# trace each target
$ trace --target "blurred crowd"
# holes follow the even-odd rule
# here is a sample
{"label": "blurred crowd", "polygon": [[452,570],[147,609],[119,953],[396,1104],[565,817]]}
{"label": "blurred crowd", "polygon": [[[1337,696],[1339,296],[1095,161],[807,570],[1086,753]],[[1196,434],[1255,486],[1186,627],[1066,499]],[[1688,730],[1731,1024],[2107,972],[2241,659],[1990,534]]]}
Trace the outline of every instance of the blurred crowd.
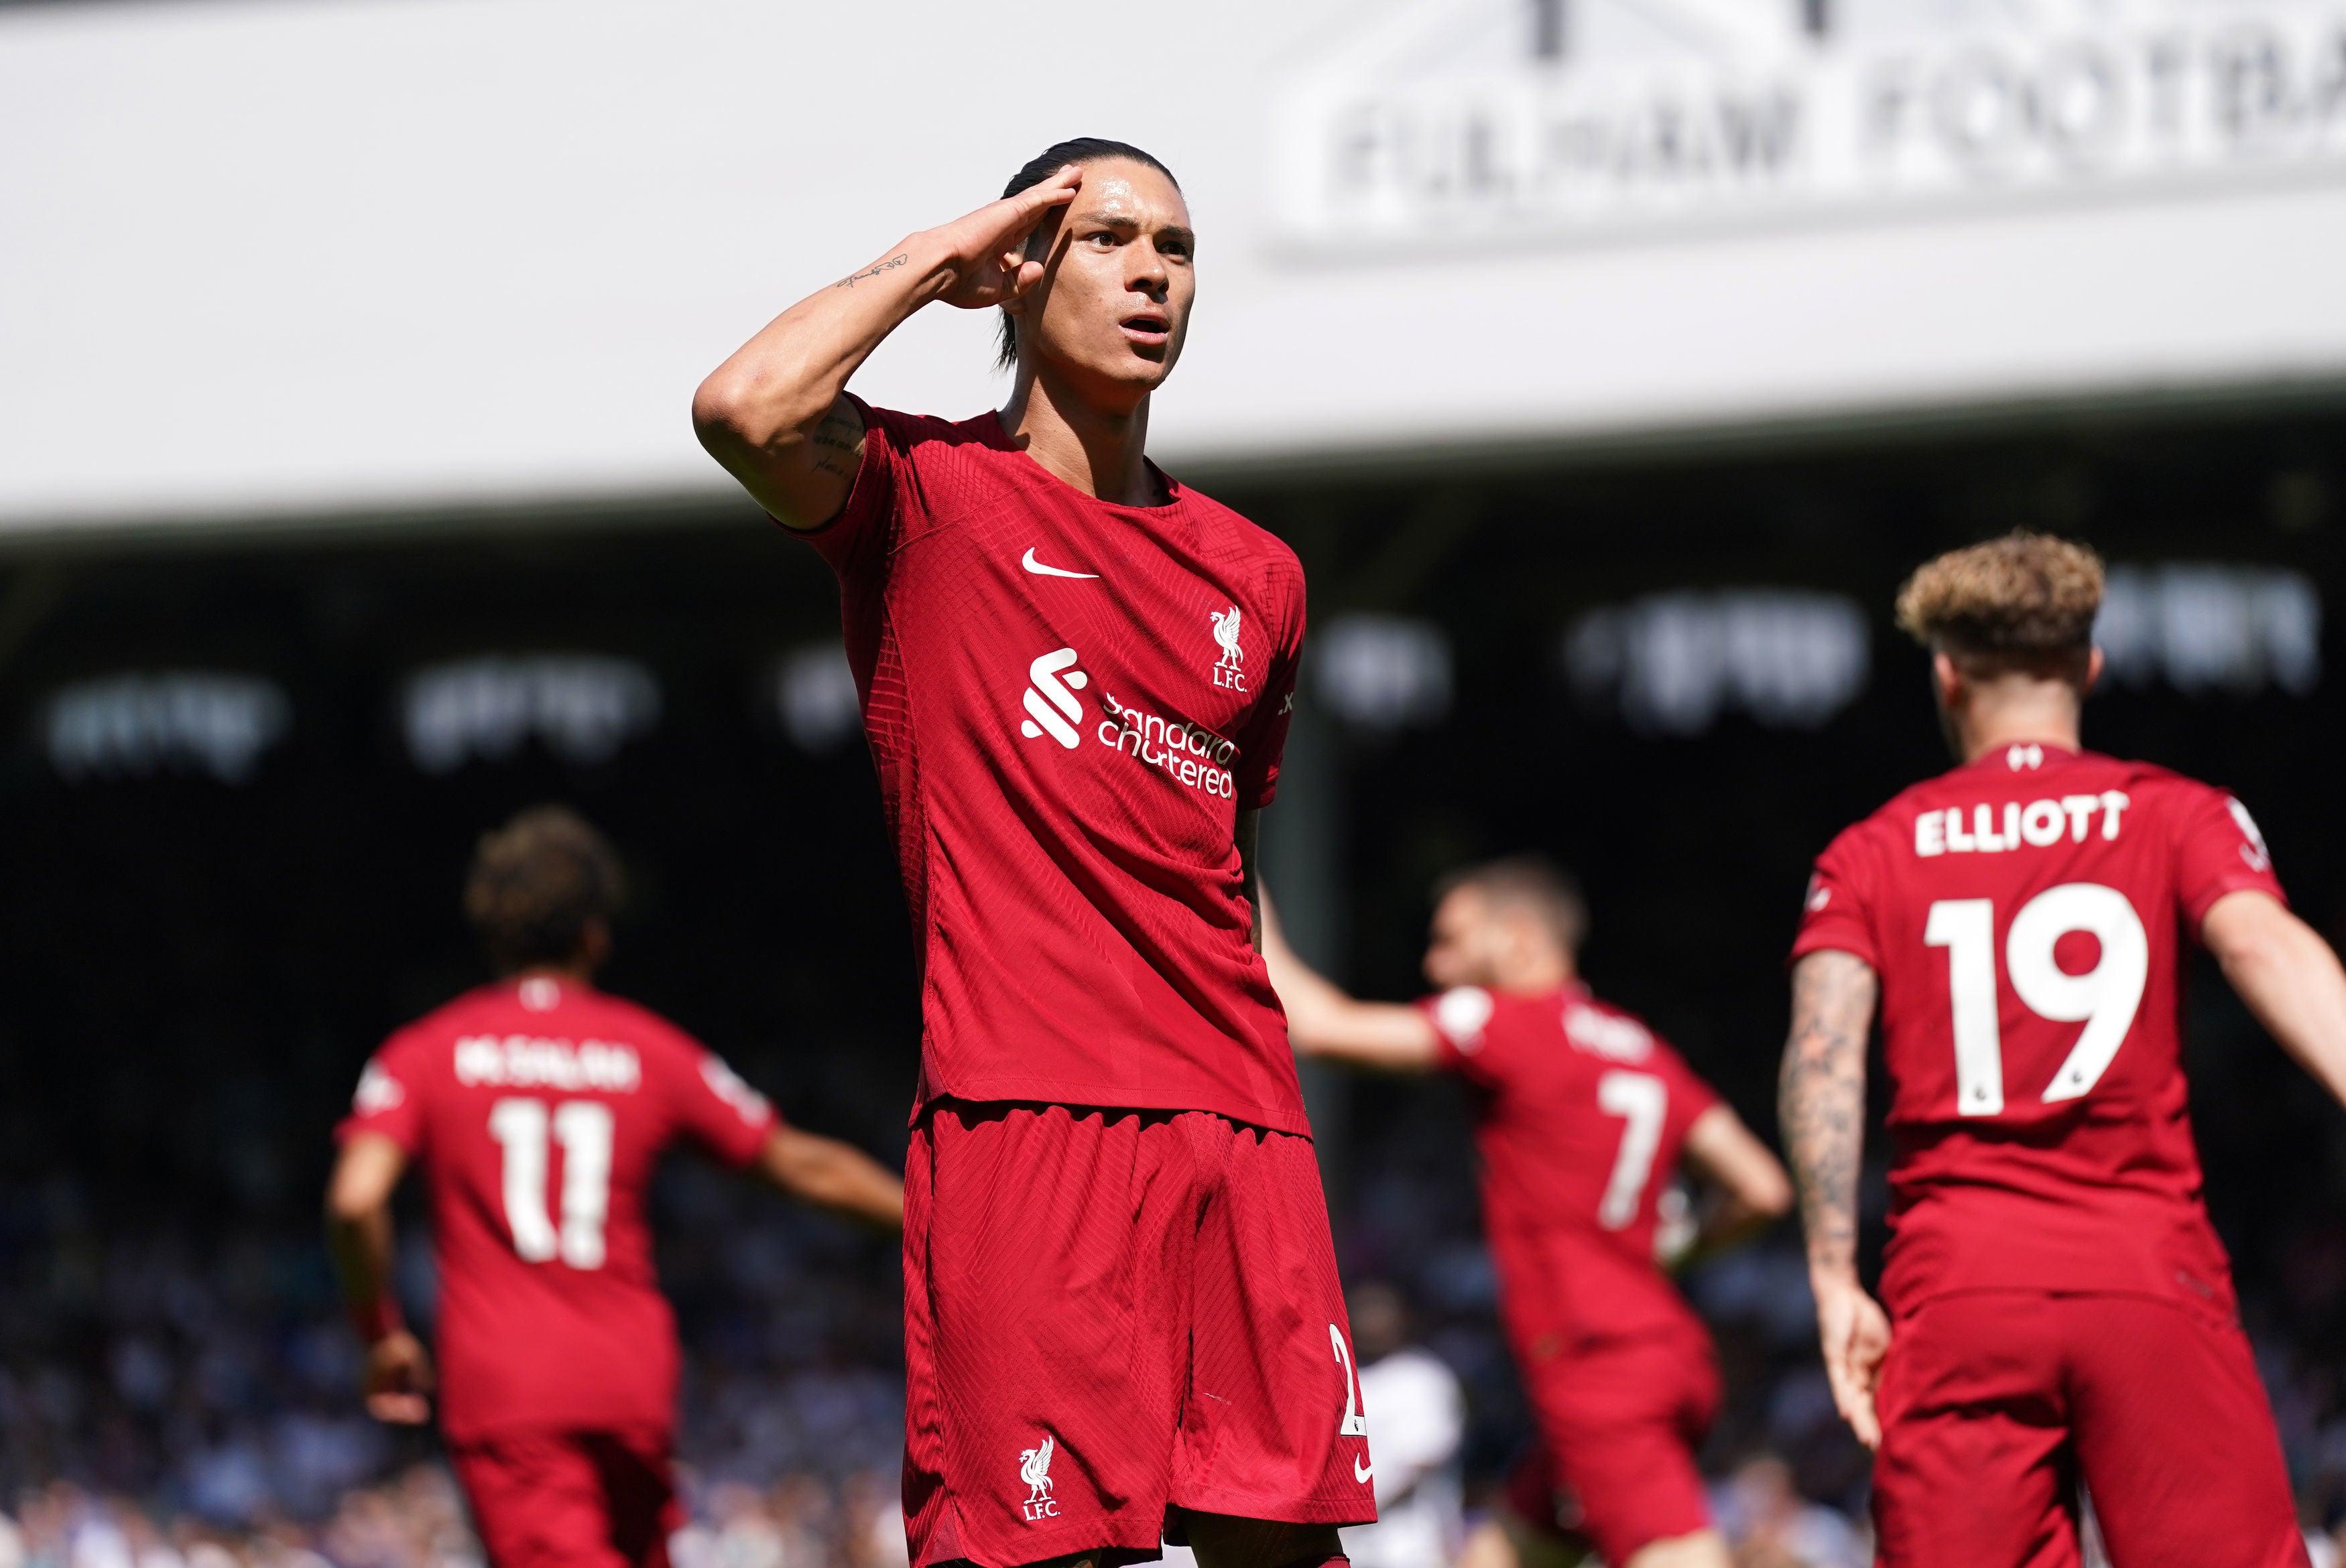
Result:
{"label": "blurred crowd", "polygon": [[[358,1411],[356,1345],[340,1318],[320,1246],[304,1227],[243,1227],[207,1238],[182,1224],[132,1236],[97,1226],[71,1183],[62,1180],[0,1195],[0,1568],[461,1568],[481,1553],[432,1434],[380,1428]],[[904,1550],[896,1497],[902,1400],[899,1278],[894,1244],[805,1213],[690,1162],[678,1162],[658,1189],[662,1276],[676,1302],[688,1357],[679,1452],[688,1522],[674,1542],[678,1568],[902,1568]],[[1729,1393],[1707,1455],[1718,1516],[1748,1568],[1862,1568],[1872,1557],[1863,1521],[1867,1460],[1837,1420],[1816,1355],[1805,1272],[1794,1237],[1785,1234],[1694,1269],[1684,1283],[1717,1335]],[[1416,1158],[1410,1133],[1395,1133],[1348,1198],[1340,1240],[1353,1278],[1387,1280],[1412,1308],[1396,1339],[1454,1376],[1462,1413],[1449,1461],[1463,1529],[1492,1503],[1529,1426],[1493,1312],[1495,1285],[1454,1154]],[[2346,1229],[2302,1233],[2248,1292],[2249,1313],[2321,1568],[2340,1563],[2328,1533],[2346,1510],[2346,1384],[2334,1329],[2346,1308]],[[402,1291],[414,1317],[430,1320],[429,1254],[413,1244],[402,1263]]]}

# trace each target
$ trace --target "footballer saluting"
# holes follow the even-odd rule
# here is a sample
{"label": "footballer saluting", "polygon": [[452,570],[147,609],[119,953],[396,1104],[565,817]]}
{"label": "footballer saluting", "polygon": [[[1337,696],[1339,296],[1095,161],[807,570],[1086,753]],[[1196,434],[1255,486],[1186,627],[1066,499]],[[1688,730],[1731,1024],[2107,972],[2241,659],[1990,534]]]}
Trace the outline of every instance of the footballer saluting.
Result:
{"label": "footballer saluting", "polygon": [[1681,1163],[1721,1189],[1702,1240],[1719,1246],[1787,1211],[1792,1193],[1780,1165],[1676,1053],[1636,1018],[1600,1001],[1577,979],[1576,954],[1588,921],[1579,891],[1555,868],[1529,857],[1495,861],[1456,874],[1440,888],[1423,970],[1441,992],[1414,1006],[1356,1001],[1300,962],[1270,925],[1266,951],[1299,1054],[1392,1073],[1454,1073],[1471,1085],[1485,1223],[1500,1279],[1502,1319],[1535,1418],[1541,1447],[1510,1486],[1522,1523],[1544,1535],[1559,1524],[1619,1568],[1729,1568],[1728,1547],[1710,1520],[1695,1454],[1719,1405],[1720,1380],[1709,1336],[1655,1260],[1659,1197]]}
{"label": "footballer saluting", "polygon": [[[482,840],[466,887],[465,908],[502,976],[398,1032],[370,1059],[347,1120],[327,1202],[331,1248],[365,1350],[366,1403],[379,1420],[422,1422],[436,1389],[443,1431],[493,1568],[663,1568],[676,1516],[670,1456],[680,1360],[673,1316],[655,1280],[646,1201],[658,1156],[679,1138],[820,1206],[892,1229],[902,1222],[901,1183],[859,1150],[783,1125],[765,1101],[703,1047],[656,1015],[593,987],[620,890],[617,862],[595,830],[566,809],[536,808]],[[402,1323],[392,1290],[391,1195],[410,1162],[423,1166],[440,1283],[437,1366]]]}
{"label": "footballer saluting", "polygon": [[[1931,649],[1934,692],[1958,768],[1906,791],[1835,840],[1818,861],[1793,953],[1793,1015],[1780,1085],[1786,1144],[1799,1179],[1827,1369],[1841,1412],[1877,1454],[1873,1496],[1881,1557],[1888,1568],[2065,1568],[2079,1562],[2076,1490],[2081,1481],[2119,1568],[2300,1568],[2307,1562],[2274,1425],[2238,1319],[2228,1259],[2205,1213],[2178,1046],[2187,941],[2204,943],[2263,1026],[2336,1096],[2346,1097],[2346,976],[2328,945],[2287,910],[2262,836],[2239,799],[2161,769],[2081,750],[2081,707],[2102,666],[2090,636],[2102,590],[2102,565],[2088,549],[2051,537],[2016,535],[1939,557],[1914,573],[1899,596],[1899,624]],[[1878,1307],[1859,1284],[1854,1259],[1867,1039],[1878,1007],[1891,1088],[1891,1234]]]}
{"label": "footballer saluting", "polygon": [[[1336,1526],[1372,1520],[1372,1472],[1322,1196],[1285,1028],[1254,938],[1254,823],[1274,790],[1304,625],[1303,581],[1292,553],[1242,517],[1163,473],[1144,454],[1151,395],[1179,359],[1194,290],[1195,239],[1181,189],[1159,161],[1127,145],[1089,139],[1052,147],[1012,178],[1002,199],[903,241],[776,319],[702,383],[693,407],[702,442],[780,524],[808,538],[840,576],[843,627],[915,932],[926,1026],[906,1179],[907,1527],[913,1568],[962,1558],[992,1568],[1057,1559],[1134,1562],[1185,1537],[1207,1568],[1304,1568],[1341,1558]],[[854,370],[904,319],[934,301],[999,310],[1003,361],[1015,371],[1003,408],[956,422],[872,408],[844,391]]]}

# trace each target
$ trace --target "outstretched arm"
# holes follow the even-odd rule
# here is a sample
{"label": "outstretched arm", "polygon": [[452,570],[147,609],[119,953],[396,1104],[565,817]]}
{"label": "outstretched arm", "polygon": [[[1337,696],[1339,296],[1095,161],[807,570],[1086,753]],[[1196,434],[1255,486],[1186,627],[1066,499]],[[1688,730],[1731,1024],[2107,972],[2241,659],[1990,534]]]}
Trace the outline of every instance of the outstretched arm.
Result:
{"label": "outstretched arm", "polygon": [[1439,1064],[1433,1024],[1415,1009],[1404,1005],[1358,1002],[1305,964],[1285,943],[1266,891],[1258,895],[1258,936],[1273,984],[1286,1013],[1290,1042],[1299,1054],[1388,1072],[1432,1072]]}
{"label": "outstretched arm", "polygon": [[1747,1128],[1732,1108],[1721,1102],[1703,1112],[1689,1127],[1681,1153],[1681,1163],[1719,1191],[1719,1200],[1705,1217],[1695,1247],[1698,1255],[1722,1250],[1751,1238],[1790,1209],[1793,1195],[1790,1179],[1771,1151]]}
{"label": "outstretched arm", "polygon": [[853,1145],[788,1126],[780,1126],[768,1135],[757,1156],[754,1168],[769,1182],[803,1201],[885,1230],[902,1231],[903,1219],[903,1185],[901,1179]]}
{"label": "outstretched arm", "polygon": [[1873,1402],[1874,1384],[1891,1337],[1887,1318],[1859,1283],[1856,1267],[1857,1199],[1865,1108],[1865,1050],[1879,989],[1873,968],[1852,954],[1826,949],[1802,957],[1793,970],[1793,1016],[1780,1079],[1780,1113],[1785,1146],[1797,1180],[1826,1367],[1839,1411],[1870,1449],[1878,1446],[1881,1433]]}
{"label": "outstretched arm", "polygon": [[2346,969],[2322,937],[2267,892],[2245,890],[2218,899],[2202,921],[2202,937],[2232,986],[2263,1027],[2341,1104],[2346,1104]]}
{"label": "outstretched arm", "polygon": [[428,1352],[402,1322],[391,1284],[395,1244],[389,1203],[406,1166],[405,1153],[394,1140],[377,1132],[353,1135],[342,1150],[329,1185],[325,1207],[328,1246],[352,1323],[366,1346],[362,1386],[367,1410],[376,1420],[397,1424],[421,1424],[429,1419],[434,1376]]}
{"label": "outstretched arm", "polygon": [[1025,294],[1044,275],[1045,263],[1023,254],[1029,237],[1053,209],[1071,200],[1081,178],[1073,166],[1026,191],[986,205],[954,222],[910,236],[871,263],[793,306],[769,324],[703,382],[693,399],[693,423],[703,444],[776,519],[797,530],[819,528],[843,507],[862,458],[864,432],[861,418],[842,395],[850,376],[892,331],[921,307],[935,300],[975,310]]}

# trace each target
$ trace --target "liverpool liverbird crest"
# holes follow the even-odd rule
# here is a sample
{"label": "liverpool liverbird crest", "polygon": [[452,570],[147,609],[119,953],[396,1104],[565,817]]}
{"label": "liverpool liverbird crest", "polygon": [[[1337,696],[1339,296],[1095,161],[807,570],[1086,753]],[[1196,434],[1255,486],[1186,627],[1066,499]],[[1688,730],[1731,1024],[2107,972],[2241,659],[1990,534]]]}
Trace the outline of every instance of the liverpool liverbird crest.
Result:
{"label": "liverpool liverbird crest", "polygon": [[1232,605],[1225,610],[1210,613],[1216,640],[1220,649],[1220,658],[1213,671],[1215,686],[1243,692],[1243,655],[1240,644],[1241,613],[1238,606]]}
{"label": "liverpool liverbird crest", "polygon": [[1055,1453],[1055,1439],[1046,1435],[1038,1447],[1023,1450],[1020,1455],[1020,1478],[1031,1489],[1023,1509],[1025,1517],[1029,1522],[1057,1514],[1057,1509],[1052,1499],[1053,1482],[1048,1471]]}

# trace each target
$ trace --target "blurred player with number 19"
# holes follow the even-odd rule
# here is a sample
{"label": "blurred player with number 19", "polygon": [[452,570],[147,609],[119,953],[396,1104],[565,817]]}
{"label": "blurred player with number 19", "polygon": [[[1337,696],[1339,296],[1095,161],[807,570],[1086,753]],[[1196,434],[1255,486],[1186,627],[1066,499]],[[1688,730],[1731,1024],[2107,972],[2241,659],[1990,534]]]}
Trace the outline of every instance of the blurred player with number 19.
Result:
{"label": "blurred player with number 19", "polygon": [[[2081,750],[2081,707],[2102,666],[2091,638],[2103,571],[2090,550],[2050,537],[2017,535],[1937,558],[1912,575],[1898,600],[1900,624],[1929,647],[1943,724],[1960,767],[1906,791],[1835,840],[1817,862],[1793,955],[1793,1019],[1781,1078],[1785,1138],[1800,1183],[1827,1369],[1841,1412],[1877,1454],[1873,1502],[1886,1568],[2066,1568],[2079,1562],[2076,1483],[2084,1482],[2115,1561],[2127,1568],[2300,1568],[2307,1563],[2271,1416],[2238,1319],[2228,1260],[2204,1210],[2178,1043],[2187,937],[2204,942],[2263,1025],[2336,1095],[2346,1099],[2346,976],[2328,945],[2287,910],[2262,835],[2239,799],[2165,769]],[[1854,1257],[1867,1037],[1878,997],[1891,1090],[1891,1236],[1878,1307],[1858,1283]]]}

